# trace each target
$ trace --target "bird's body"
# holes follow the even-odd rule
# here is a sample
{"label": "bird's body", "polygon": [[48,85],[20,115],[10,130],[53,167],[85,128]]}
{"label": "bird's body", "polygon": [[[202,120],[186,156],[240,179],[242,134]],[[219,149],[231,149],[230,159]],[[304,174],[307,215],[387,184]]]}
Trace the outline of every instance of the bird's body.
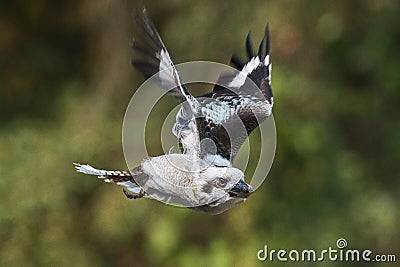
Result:
{"label": "bird's body", "polygon": [[[211,166],[207,166],[204,161],[198,161],[194,164],[185,154],[169,154],[156,157],[152,157],[144,159],[141,164],[130,172],[126,171],[115,171],[99,170],[87,165],[75,164],[77,171],[87,174],[95,175],[107,182],[111,182],[124,187],[129,191],[124,191],[128,198],[138,198],[142,197],[154,199],[168,203],[192,208],[199,211],[210,209],[209,205],[217,207],[221,204],[226,203],[221,208],[229,204],[239,204],[244,201],[244,198],[238,198],[233,202],[236,193],[233,191],[229,193],[229,190],[235,187],[239,183],[245,190],[237,193],[243,196],[251,194],[254,190],[244,182],[244,175],[242,171],[236,168],[223,168]],[[219,209],[213,209],[213,213],[218,213]]]}
{"label": "bird's body", "polygon": [[[130,198],[148,198],[188,207],[192,209],[210,214],[218,214],[244,202],[249,195],[254,192],[253,188],[245,182],[243,172],[232,166],[232,162],[244,141],[253,130],[272,113],[273,99],[271,87],[271,63],[268,27],[257,54],[253,52],[249,36],[246,43],[249,58],[247,63],[243,63],[232,57],[232,62],[241,71],[233,75],[223,75],[211,93],[198,97],[192,96],[180,79],[179,75],[158,33],[145,12],[137,16],[137,22],[151,44],[147,47],[137,43],[133,44],[134,49],[142,54],[145,59],[132,61],[133,66],[140,70],[146,78],[156,75],[160,86],[164,88],[180,102],[182,106],[176,117],[176,121],[172,130],[182,145],[184,150],[182,154],[168,154],[144,159],[139,166],[130,171],[113,171],[99,170],[87,165],[76,164],[77,171],[87,174],[95,175],[108,182],[112,182],[125,187],[124,193]],[[247,90],[254,87],[258,90]]]}

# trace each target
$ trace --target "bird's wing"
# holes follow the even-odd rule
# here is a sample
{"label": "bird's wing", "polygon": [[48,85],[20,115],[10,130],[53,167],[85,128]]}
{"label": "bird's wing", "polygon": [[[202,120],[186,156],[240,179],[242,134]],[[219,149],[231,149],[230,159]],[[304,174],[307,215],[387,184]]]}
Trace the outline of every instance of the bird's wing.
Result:
{"label": "bird's wing", "polygon": [[[240,71],[235,76],[222,76],[219,81],[220,85],[214,87],[213,92],[198,98],[194,98],[183,83],[166,48],[153,24],[148,17],[144,9],[142,14],[137,14],[135,18],[137,23],[147,38],[151,49],[136,42],[133,43],[133,48],[142,54],[143,58],[139,60],[135,59],[131,63],[147,78],[156,74],[161,86],[182,103],[182,107],[176,117],[176,121],[172,131],[184,147],[184,153],[195,158],[206,158],[212,155],[212,164],[222,166],[230,166],[234,157],[249,134],[266,118],[271,114],[273,100],[271,86],[271,64],[269,30],[267,25],[263,40],[260,45],[258,54],[254,54],[249,34],[246,41],[248,59],[247,63],[243,63],[234,56],[231,61]],[[201,141],[208,138],[213,141],[214,147],[204,147]],[[246,90],[255,86],[259,90]],[[243,130],[236,130],[237,126]]]}
{"label": "bird's wing", "polygon": [[259,47],[257,55],[254,53],[251,42],[250,33],[247,37],[246,44],[248,59],[245,64],[236,57],[232,57],[232,62],[240,72],[233,75],[223,75],[215,86],[212,93],[207,94],[202,98],[198,99],[202,106],[203,124],[204,134],[200,137],[211,138],[216,146],[217,153],[213,157],[215,165],[229,165],[250,133],[271,114],[273,105],[273,96],[271,86],[271,59],[269,30],[267,24],[263,39]]}
{"label": "bird's wing", "polygon": [[168,90],[168,93],[175,97],[183,106],[177,116],[177,121],[174,127],[173,132],[183,145],[185,152],[197,158],[200,144],[198,129],[194,115],[199,109],[199,102],[190,93],[187,88],[183,83],[175,66],[161,38],[154,25],[149,18],[145,9],[141,13],[137,13],[135,17],[137,23],[139,27],[145,35],[149,44],[148,47],[134,41],[132,47],[142,55],[142,59],[136,59],[132,60],[132,65],[141,72],[147,78],[157,75],[155,79],[163,89]]}
{"label": "bird's wing", "polygon": [[144,8],[143,12],[139,12],[135,14],[135,19],[138,26],[144,34],[148,42],[148,46],[143,45],[134,40],[132,44],[133,49],[141,55],[143,55],[141,59],[132,59],[132,65],[142,73],[146,79],[152,77],[153,75],[157,75],[157,82],[159,82],[161,87],[166,90],[179,101],[182,103],[188,101],[191,105],[196,102],[195,98],[192,96],[183,83],[175,66],[161,38],[154,25],[147,15],[147,12]]}

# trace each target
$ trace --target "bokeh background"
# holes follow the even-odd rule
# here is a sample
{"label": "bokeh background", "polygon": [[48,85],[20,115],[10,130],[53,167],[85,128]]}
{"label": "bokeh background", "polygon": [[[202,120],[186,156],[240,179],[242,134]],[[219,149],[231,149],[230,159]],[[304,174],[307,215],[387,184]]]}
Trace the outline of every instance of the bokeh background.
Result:
{"label": "bokeh background", "polygon": [[[255,254],[267,244],[272,249],[325,249],[330,246],[335,247],[337,238],[346,237],[350,248],[370,249],[376,253],[396,254],[399,262],[400,179],[400,2],[393,0],[339,1],[139,1],[53,1],[41,0],[30,2],[18,1],[3,1],[0,5],[0,266],[292,266],[296,263],[259,262]],[[137,30],[132,20],[132,9],[146,7],[176,62],[206,60],[228,63],[232,52],[244,56],[244,40],[250,29],[257,44],[261,39],[266,21],[270,23],[274,67],[272,80],[276,104],[274,108],[278,141],[275,161],[266,181],[245,204],[218,216],[209,216],[147,200],[128,201],[118,187],[103,183],[94,178],[75,173],[71,162],[91,163],[95,166],[113,169],[126,169],[121,141],[122,117],[131,97],[144,79],[129,65],[133,54],[129,45]],[[323,266],[352,266],[356,263],[331,263],[325,259]],[[156,155],[160,148],[156,139],[150,148]],[[392,266],[396,265],[371,263],[367,266]]]}

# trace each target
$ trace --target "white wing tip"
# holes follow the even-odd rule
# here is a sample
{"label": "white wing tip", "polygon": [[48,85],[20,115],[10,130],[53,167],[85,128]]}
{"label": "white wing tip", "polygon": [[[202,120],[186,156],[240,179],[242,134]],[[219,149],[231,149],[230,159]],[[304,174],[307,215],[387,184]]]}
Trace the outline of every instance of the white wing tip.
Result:
{"label": "white wing tip", "polygon": [[75,166],[76,171],[82,173],[86,174],[99,176],[99,178],[105,177],[104,176],[104,171],[94,168],[92,166],[85,164],[85,165],[77,163],[73,163]]}

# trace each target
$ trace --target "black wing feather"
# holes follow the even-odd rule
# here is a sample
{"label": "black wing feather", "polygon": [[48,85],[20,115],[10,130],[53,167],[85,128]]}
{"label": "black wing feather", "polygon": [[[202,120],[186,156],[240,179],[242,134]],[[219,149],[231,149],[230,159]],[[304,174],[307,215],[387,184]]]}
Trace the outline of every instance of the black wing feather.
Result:
{"label": "black wing feather", "polygon": [[242,69],[244,67],[245,63],[238,57],[234,55],[232,55],[231,59],[231,63],[233,64],[236,69]]}
{"label": "black wing feather", "polygon": [[251,39],[251,35],[250,32],[249,32],[246,39],[246,47],[249,60],[254,57],[254,52]]}
{"label": "black wing feather", "polygon": [[169,93],[175,97],[180,103],[187,101],[188,98],[193,99],[190,93],[182,82],[170,56],[160,36],[151,20],[149,18],[145,9],[141,12],[137,12],[135,15],[135,20],[138,26],[144,34],[148,42],[148,46],[145,46],[135,41],[133,42],[132,47],[143,58],[132,60],[132,65],[142,73],[146,79],[158,73],[158,76],[160,85],[163,89],[167,89]]}
{"label": "black wing feather", "polygon": [[[236,109],[236,113],[242,122],[245,129],[234,131],[233,136],[230,130],[230,137],[225,129],[228,125],[235,125],[234,118],[229,118],[225,124],[220,124],[208,119],[204,119],[204,125],[205,135],[213,140],[217,147],[217,153],[228,160],[232,161],[243,143],[251,132],[258,127],[260,123],[270,115],[265,113],[265,110],[259,110],[250,104],[246,106],[236,106],[237,101],[241,98],[248,97],[245,93],[246,87],[251,86],[250,83],[254,83],[260,90],[263,95],[258,98],[251,101],[258,102],[263,102],[266,106],[270,105],[271,109],[273,104],[273,96],[271,86],[271,78],[270,74],[271,68],[270,40],[268,23],[263,38],[259,46],[258,53],[254,54],[250,33],[246,37],[246,49],[248,60],[245,64],[244,62],[236,56],[232,56],[231,63],[239,70],[243,70],[245,66],[257,57],[260,63],[253,68],[247,75],[250,80],[245,80],[241,86],[233,88],[229,85],[237,75],[221,75],[218,81],[219,85],[215,85],[212,93],[210,93],[202,96],[206,97],[210,97],[216,101],[223,102],[231,107]],[[249,97],[256,97],[254,95]]]}

